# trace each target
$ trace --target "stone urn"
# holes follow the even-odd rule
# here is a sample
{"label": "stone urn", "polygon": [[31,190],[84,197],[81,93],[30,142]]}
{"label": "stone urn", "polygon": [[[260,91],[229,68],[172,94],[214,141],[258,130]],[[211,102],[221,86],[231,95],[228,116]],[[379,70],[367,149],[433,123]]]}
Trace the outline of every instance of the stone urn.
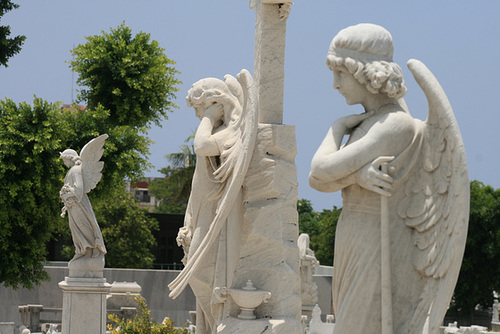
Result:
{"label": "stone urn", "polygon": [[241,312],[238,316],[239,319],[251,320],[256,319],[254,312],[257,307],[263,303],[267,303],[267,302],[271,297],[271,292],[260,290],[254,287],[252,282],[249,279],[246,284],[247,285],[240,289],[227,289],[226,292],[240,308]]}

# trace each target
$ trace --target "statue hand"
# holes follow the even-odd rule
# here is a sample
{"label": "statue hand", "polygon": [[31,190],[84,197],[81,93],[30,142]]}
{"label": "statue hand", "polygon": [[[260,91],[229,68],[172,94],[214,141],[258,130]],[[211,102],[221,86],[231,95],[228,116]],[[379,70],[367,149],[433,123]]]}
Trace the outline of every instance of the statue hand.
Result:
{"label": "statue hand", "polygon": [[205,117],[209,118],[212,122],[212,124],[214,124],[218,121],[223,119],[224,112],[223,105],[222,105],[218,103],[214,103],[207,108],[204,114]]}
{"label": "statue hand", "polygon": [[189,246],[191,242],[191,232],[189,228],[190,227],[185,226],[181,228],[180,228],[176,239],[178,246],[182,246],[184,248],[189,248]]}
{"label": "statue hand", "polygon": [[390,190],[392,189],[392,185],[393,179],[389,174],[382,171],[382,165],[386,165],[386,164],[395,158],[392,156],[381,156],[376,159],[372,162],[365,165],[362,169],[357,172],[356,177],[356,183],[362,187],[366,189],[387,197],[391,196]]}
{"label": "statue hand", "polygon": [[339,127],[341,131],[345,134],[350,134],[353,129],[366,119],[373,115],[375,113],[372,111],[360,114],[356,114],[345,116],[336,120],[334,123],[334,127]]}

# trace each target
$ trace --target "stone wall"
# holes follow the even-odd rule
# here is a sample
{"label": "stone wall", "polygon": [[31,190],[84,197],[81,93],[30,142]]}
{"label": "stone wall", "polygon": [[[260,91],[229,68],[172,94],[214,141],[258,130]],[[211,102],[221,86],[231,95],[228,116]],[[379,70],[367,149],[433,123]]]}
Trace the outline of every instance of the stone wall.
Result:
{"label": "stone wall", "polygon": [[[177,299],[173,300],[168,297],[168,283],[175,278],[179,271],[159,270],[119,269],[110,269],[104,268],[104,276],[110,284],[117,281],[137,282],[142,288],[141,294],[146,300],[152,316],[156,321],[160,322],[167,316],[177,325],[182,327],[190,317],[188,312],[195,309],[195,299],[190,287],[186,288]],[[64,267],[45,267],[51,279],[32,290],[6,288],[0,285],[0,321],[13,321],[17,323],[21,321],[20,314],[18,310],[18,305],[37,304],[50,308],[61,308],[63,297],[62,290],[57,286],[68,274],[68,269]],[[41,314],[42,319],[60,318],[62,313],[52,312]]]}

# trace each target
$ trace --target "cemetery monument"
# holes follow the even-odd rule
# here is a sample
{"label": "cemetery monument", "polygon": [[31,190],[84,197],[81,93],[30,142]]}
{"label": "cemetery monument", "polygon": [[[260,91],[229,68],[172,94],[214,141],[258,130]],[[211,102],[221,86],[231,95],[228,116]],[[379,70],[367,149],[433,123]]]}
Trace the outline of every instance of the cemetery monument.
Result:
{"label": "cemetery monument", "polygon": [[468,224],[469,182],[464,148],[460,132],[448,99],[436,79],[423,63],[411,59],[407,65],[428,99],[429,106],[428,117],[425,122],[415,119],[411,116],[403,99],[406,89],[401,69],[393,60],[393,38],[385,28],[371,24],[359,24],[342,30],[335,36],[329,48],[326,63],[334,75],[334,86],[344,97],[348,105],[362,104],[364,113],[341,117],[334,122],[312,160],[309,181],[312,187],[325,193],[342,190],[343,208],[336,229],[332,294],[336,321],[334,333],[437,333],[451,299],[458,276],[464,251]]}
{"label": "cemetery monument", "polygon": [[88,142],[82,149],[80,155],[70,148],[62,152],[61,156],[66,166],[70,168],[66,175],[60,194],[61,199],[64,204],[61,216],[68,215],[70,229],[75,248],[75,255],[68,264],[69,276],[59,283],[59,287],[63,290],[63,304],[62,329],[64,334],[93,333],[106,333],[106,295],[109,291],[111,286],[103,276],[106,250],[100,229],[96,220],[91,204],[87,195],[97,184],[102,176],[101,172],[104,164],[100,159],[104,153],[103,146],[108,135],[104,134]]}

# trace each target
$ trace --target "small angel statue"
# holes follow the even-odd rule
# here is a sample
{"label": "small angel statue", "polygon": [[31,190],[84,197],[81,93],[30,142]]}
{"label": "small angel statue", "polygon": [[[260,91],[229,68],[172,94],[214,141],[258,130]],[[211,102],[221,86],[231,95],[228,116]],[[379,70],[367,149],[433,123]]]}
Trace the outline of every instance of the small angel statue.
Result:
{"label": "small angel statue", "polygon": [[61,199],[64,204],[61,215],[63,217],[68,214],[69,221],[72,237],[75,247],[75,254],[69,264],[69,269],[84,270],[94,268],[86,268],[85,265],[81,268],[75,263],[85,259],[90,260],[94,259],[94,262],[99,262],[97,269],[104,266],[104,255],[106,251],[101,231],[98,225],[90,202],[87,193],[94,188],[100,180],[102,176],[101,172],[104,164],[100,159],[104,151],[103,148],[104,142],[108,137],[107,133],[100,136],[89,141],[83,148],[80,156],[73,149],[67,149],[60,154],[66,166],[71,167],[65,176],[64,185],[60,191],[60,195]]}
{"label": "small angel statue", "polygon": [[336,229],[333,282],[333,304],[337,321],[333,333],[398,333],[419,334],[438,333],[456,284],[464,252],[468,223],[469,201],[469,182],[463,141],[451,106],[441,86],[425,65],[417,60],[409,60],[409,69],[427,97],[429,110],[427,121],[412,118],[403,99],[407,90],[401,69],[393,60],[393,48],[392,35],[385,29],[375,24],[360,24],[341,30],[331,42],[326,62],[333,75],[334,86],[344,97],[348,105],[361,105],[365,112],[342,117],[334,121],[312,160],[309,181],[312,187],[323,192],[342,191],[343,207]]}

